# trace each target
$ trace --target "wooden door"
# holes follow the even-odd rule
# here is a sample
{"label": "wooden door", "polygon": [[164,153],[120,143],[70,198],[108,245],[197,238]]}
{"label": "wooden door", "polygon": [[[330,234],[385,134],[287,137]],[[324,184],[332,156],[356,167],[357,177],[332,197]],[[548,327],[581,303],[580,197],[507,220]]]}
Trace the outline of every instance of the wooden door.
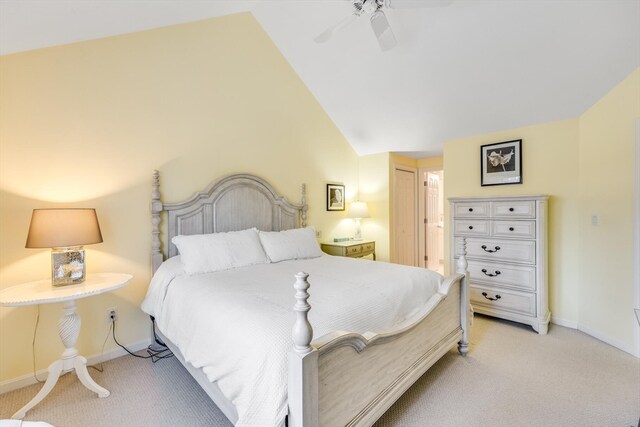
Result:
{"label": "wooden door", "polygon": [[417,266],[418,254],[417,246],[418,238],[417,215],[418,215],[417,202],[417,171],[408,168],[394,167],[394,206],[393,210],[394,214],[394,255],[392,259],[397,263],[406,265]]}

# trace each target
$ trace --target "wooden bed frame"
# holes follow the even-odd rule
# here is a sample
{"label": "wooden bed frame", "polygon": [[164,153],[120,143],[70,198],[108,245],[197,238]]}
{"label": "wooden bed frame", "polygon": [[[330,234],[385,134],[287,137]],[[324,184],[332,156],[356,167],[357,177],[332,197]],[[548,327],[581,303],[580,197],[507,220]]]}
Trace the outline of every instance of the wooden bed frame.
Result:
{"label": "wooden bed frame", "polygon": [[[360,334],[339,330],[313,340],[313,330],[307,316],[311,307],[308,302],[310,284],[305,273],[296,274],[294,286],[296,319],[292,333],[294,345],[289,355],[288,394],[289,413],[286,421],[289,427],[348,426],[370,426],[432,365],[457,344],[459,352],[464,356],[468,352],[469,309],[465,242],[462,240],[462,254],[455,269],[458,273],[446,278],[437,292],[419,313],[388,331]],[[166,255],[161,251],[160,230],[161,213],[166,212],[167,238],[164,249],[168,258],[177,255],[177,249],[171,242],[171,237],[182,234],[199,234],[240,230],[253,227],[266,231],[277,231],[306,226],[307,203],[303,184],[301,205],[291,204],[261,178],[247,174],[232,175],[224,178],[182,203],[166,204],[161,201],[158,171],[154,171],[152,198],[152,264],[154,274]],[[176,356],[232,423],[238,418],[234,405],[224,397],[215,383],[209,382],[203,373],[186,362],[177,348],[163,337]]]}

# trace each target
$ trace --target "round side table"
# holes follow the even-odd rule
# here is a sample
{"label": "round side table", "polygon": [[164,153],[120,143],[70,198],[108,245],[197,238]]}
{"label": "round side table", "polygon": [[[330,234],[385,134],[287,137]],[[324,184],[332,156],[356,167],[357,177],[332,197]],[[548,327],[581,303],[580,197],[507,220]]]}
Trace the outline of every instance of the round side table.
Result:
{"label": "round side table", "polygon": [[0,291],[0,306],[8,306],[13,307],[63,302],[62,315],[58,322],[58,331],[65,348],[60,359],[52,363],[48,368],[49,374],[44,385],[32,400],[14,414],[12,419],[22,419],[26,413],[46,397],[56,384],[61,374],[75,370],[78,378],[85,387],[94,392],[100,397],[108,397],[110,392],[96,383],[89,375],[86,364],[88,360],[79,354],[75,346],[80,332],[81,320],[76,311],[76,300],[108,292],[123,287],[129,283],[132,278],[130,274],[108,273],[88,274],[86,280],[81,284],[58,287],[52,287],[50,279],[26,283],[10,287]]}

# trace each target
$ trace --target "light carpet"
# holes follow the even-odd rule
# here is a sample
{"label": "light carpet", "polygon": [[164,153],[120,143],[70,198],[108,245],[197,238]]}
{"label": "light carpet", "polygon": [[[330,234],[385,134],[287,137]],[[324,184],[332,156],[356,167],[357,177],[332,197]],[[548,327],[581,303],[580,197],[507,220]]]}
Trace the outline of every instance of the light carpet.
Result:
{"label": "light carpet", "polygon": [[[540,336],[526,326],[476,315],[472,330],[470,352],[465,359],[451,350],[401,397],[377,423],[375,427],[517,426],[562,427],[637,427],[640,415],[640,361],[632,356],[575,330],[552,325],[547,336]],[[97,383],[112,391],[110,397],[101,399],[83,387],[74,375],[64,375],[47,398],[26,414],[25,420],[45,421],[57,427],[90,426],[162,427],[177,426],[227,427],[231,425],[176,359],[166,359],[155,363],[126,356],[105,363],[103,374],[91,369],[90,373]],[[41,385],[33,385],[0,396],[0,419],[8,418],[36,394]]]}

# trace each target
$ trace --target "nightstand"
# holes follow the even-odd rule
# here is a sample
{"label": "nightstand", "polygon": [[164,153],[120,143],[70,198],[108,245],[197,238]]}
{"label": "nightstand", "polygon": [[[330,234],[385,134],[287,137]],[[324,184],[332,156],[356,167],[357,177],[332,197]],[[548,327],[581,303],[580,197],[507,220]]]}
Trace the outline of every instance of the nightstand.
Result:
{"label": "nightstand", "polygon": [[75,370],[78,378],[85,387],[94,392],[100,397],[108,397],[110,392],[97,384],[90,376],[87,370],[85,358],[79,354],[75,347],[80,331],[81,320],[77,313],[75,300],[111,291],[123,287],[129,283],[132,278],[130,274],[105,273],[89,274],[82,284],[53,287],[50,279],[26,283],[10,287],[0,291],[0,305],[12,307],[64,302],[63,314],[58,323],[58,331],[65,348],[61,358],[50,365],[48,369],[49,374],[44,385],[33,399],[13,415],[12,419],[22,419],[26,413],[46,397],[53,388],[62,374]]}
{"label": "nightstand", "polygon": [[372,255],[374,261],[376,259],[375,250],[375,241],[352,241],[324,243],[321,244],[322,251],[330,255],[349,257],[361,257],[369,255]]}

